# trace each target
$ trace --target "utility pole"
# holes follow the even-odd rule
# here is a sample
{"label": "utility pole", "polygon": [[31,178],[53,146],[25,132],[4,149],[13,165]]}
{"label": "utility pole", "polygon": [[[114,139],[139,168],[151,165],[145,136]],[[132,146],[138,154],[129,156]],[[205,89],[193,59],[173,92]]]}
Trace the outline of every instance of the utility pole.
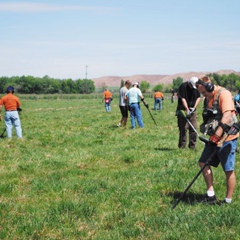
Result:
{"label": "utility pole", "polygon": [[88,66],[86,64],[86,73],[85,86],[85,92],[88,93],[87,88],[87,70]]}
{"label": "utility pole", "polygon": [[86,64],[86,81],[87,79],[87,70],[88,66]]}

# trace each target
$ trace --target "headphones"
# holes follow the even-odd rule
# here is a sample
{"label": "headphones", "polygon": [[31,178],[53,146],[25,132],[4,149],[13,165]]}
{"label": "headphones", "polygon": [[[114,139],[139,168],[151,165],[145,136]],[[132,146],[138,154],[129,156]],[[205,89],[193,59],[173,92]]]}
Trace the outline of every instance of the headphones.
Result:
{"label": "headphones", "polygon": [[200,80],[198,80],[198,84],[199,84],[203,85],[206,89],[207,92],[213,92],[214,88],[214,84],[210,82],[207,82],[207,83]]}

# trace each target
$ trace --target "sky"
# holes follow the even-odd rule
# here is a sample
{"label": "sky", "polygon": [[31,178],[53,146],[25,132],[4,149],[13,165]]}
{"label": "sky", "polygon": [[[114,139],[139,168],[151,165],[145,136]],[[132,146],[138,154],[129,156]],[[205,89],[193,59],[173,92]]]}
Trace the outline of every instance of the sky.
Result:
{"label": "sky", "polygon": [[92,79],[107,76],[130,76],[138,74],[161,74],[168,75],[186,72],[199,71],[215,72],[222,69],[240,71],[240,0],[183,0],[122,0],[28,0],[22,1],[0,0],[0,76],[27,76],[42,77],[46,75],[53,78],[64,79]]}

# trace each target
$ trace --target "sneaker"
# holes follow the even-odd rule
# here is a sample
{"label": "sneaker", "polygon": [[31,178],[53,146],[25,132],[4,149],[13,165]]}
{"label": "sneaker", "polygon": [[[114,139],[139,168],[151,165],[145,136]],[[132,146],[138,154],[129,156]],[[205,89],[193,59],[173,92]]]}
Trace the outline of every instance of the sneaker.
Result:
{"label": "sneaker", "polygon": [[205,195],[203,199],[200,201],[204,204],[216,204],[217,203],[217,199],[215,195],[211,197],[207,195]]}
{"label": "sneaker", "polygon": [[231,203],[226,202],[225,198],[224,200],[218,202],[218,204],[219,206],[231,204]]}

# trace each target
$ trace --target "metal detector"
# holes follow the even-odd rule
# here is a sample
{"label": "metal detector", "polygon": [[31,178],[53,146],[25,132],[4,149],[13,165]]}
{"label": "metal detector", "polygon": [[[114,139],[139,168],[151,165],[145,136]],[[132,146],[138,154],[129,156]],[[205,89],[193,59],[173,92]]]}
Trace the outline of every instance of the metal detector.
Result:
{"label": "metal detector", "polygon": [[[172,209],[174,209],[185,195],[190,188],[199,176],[203,171],[208,164],[209,166],[209,163],[213,156],[214,156],[225,141],[228,136],[231,135],[235,135],[239,132],[240,128],[240,123],[234,123],[233,125],[228,132],[229,133],[225,133],[222,138],[218,144],[219,145],[215,145],[213,144],[213,148],[214,148],[211,154],[207,159],[203,166],[190,183],[181,195],[177,200],[172,207]],[[205,143],[208,144],[212,144],[208,140],[204,139],[209,143]]]}
{"label": "metal detector", "polygon": [[145,107],[146,107],[149,112],[150,115],[156,126],[157,126],[157,124],[150,111],[149,108],[148,104],[146,104],[146,103],[143,99],[143,103]]}
{"label": "metal detector", "polygon": [[0,138],[3,138],[4,136],[5,131],[6,133],[6,127],[0,136]]}
{"label": "metal detector", "polygon": [[205,143],[205,144],[209,142],[207,139],[199,135],[199,134],[190,121],[187,117],[184,111],[182,110],[180,110],[181,115],[184,117],[190,126],[197,135],[200,140]]}
{"label": "metal detector", "polygon": [[203,171],[208,164],[209,166],[209,162],[211,159],[217,152],[219,148],[216,145],[214,149],[212,152],[212,153],[206,161],[203,166],[200,170],[196,175],[194,178],[187,187],[181,195],[177,200],[172,207],[172,209],[174,209],[185,195],[190,188],[199,176]]}

